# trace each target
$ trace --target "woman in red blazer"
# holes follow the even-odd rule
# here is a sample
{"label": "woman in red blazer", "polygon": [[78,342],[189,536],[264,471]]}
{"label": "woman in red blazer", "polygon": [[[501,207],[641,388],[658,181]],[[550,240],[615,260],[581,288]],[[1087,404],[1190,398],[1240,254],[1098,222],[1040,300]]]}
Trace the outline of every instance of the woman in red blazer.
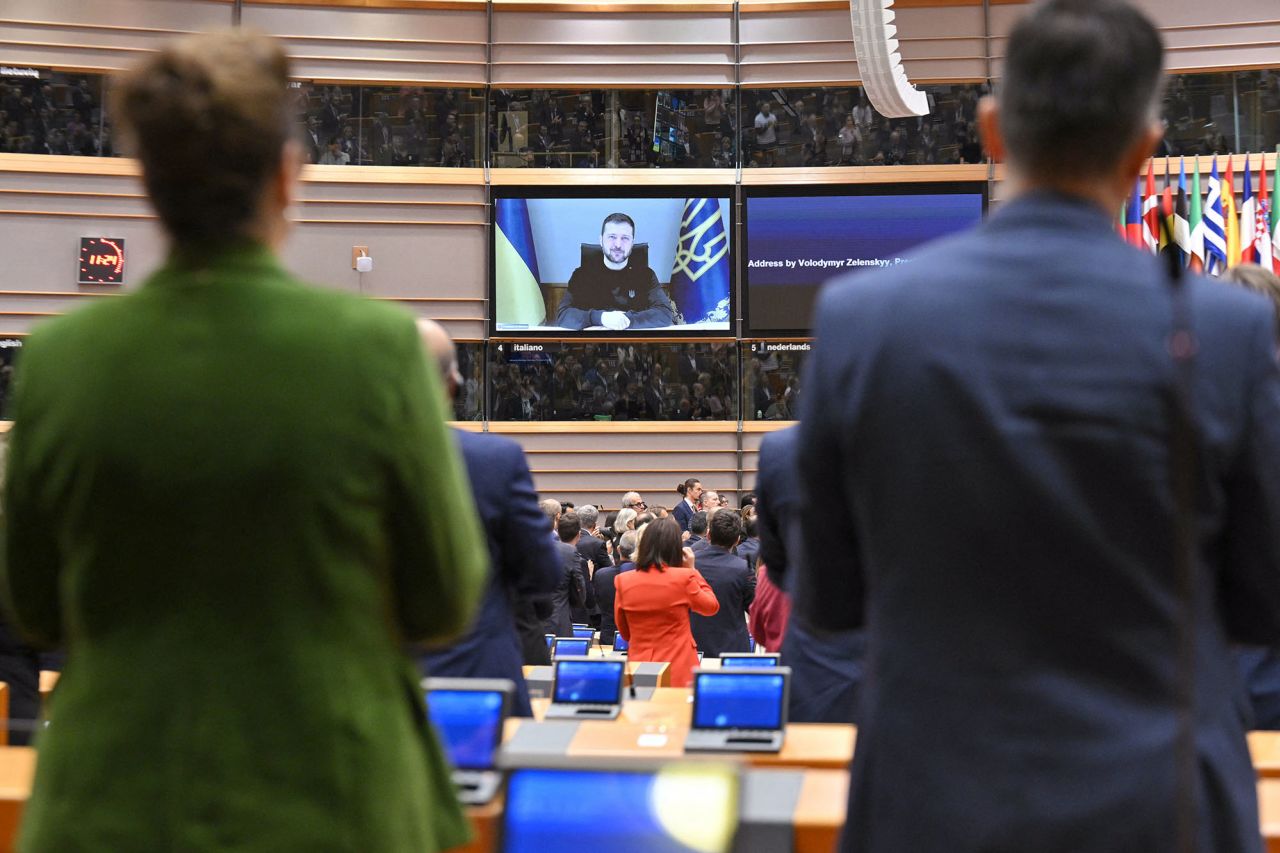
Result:
{"label": "woman in red blazer", "polygon": [[615,579],[615,619],[619,632],[629,643],[628,660],[669,662],[672,687],[684,687],[692,685],[692,671],[698,664],[697,649],[691,632],[689,610],[708,617],[718,612],[719,603],[712,590],[696,568],[692,550],[682,547],[680,527],[669,517],[650,522],[643,532],[636,561],[636,570],[619,574]]}

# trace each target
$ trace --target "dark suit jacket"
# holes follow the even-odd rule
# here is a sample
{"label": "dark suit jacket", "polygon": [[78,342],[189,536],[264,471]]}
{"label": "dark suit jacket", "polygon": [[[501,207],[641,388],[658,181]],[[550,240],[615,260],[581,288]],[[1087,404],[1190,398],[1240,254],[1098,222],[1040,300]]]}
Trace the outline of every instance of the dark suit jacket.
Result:
{"label": "dark suit jacket", "polygon": [[[805,627],[803,617],[793,611],[787,619],[781,651],[781,663],[792,670],[788,719],[795,722],[849,723],[857,721],[857,696],[862,683],[865,654],[865,638],[863,630],[820,631]],[[800,525],[800,488],[797,467],[797,427],[793,427],[767,434],[759,447],[757,483],[760,560],[767,568],[771,580],[786,591],[806,562]]]}
{"label": "dark suit jacket", "polygon": [[537,505],[537,496],[522,448],[516,442],[495,434],[454,431],[473,487],[477,512],[486,532],[491,562],[488,583],[479,613],[466,634],[450,646],[421,655],[418,662],[426,675],[442,677],[511,679],[518,686],[513,714],[531,717],[527,687],[522,674],[525,646],[532,644],[546,650],[542,621],[535,616],[535,602],[549,599],[561,579],[559,556],[546,534],[547,521]]}
{"label": "dark suit jacket", "polygon": [[748,568],[745,560],[716,545],[709,544],[697,554],[696,567],[713,591],[720,605],[718,611],[712,616],[690,615],[690,623],[696,644],[705,657],[716,657],[725,652],[750,652],[750,647],[745,614],[754,599],[756,582],[755,575]]}
{"label": "dark suit jacket", "polygon": [[559,555],[560,567],[560,579],[551,597],[552,611],[544,624],[545,633],[551,633],[558,637],[571,637],[573,620],[572,609],[585,606],[586,598],[586,579],[579,554],[573,545],[563,542],[557,542],[553,544]]}
{"label": "dark suit jacket", "polygon": [[573,616],[575,622],[585,622],[599,628],[602,620],[602,608],[597,599],[595,587],[589,580],[593,577],[587,565],[587,561],[592,561],[596,570],[612,565],[612,560],[608,554],[604,541],[584,531],[576,545],[580,558],[580,566],[584,579],[587,579],[585,601],[580,608],[575,609]]}
{"label": "dark suit jacket", "polygon": [[600,641],[601,646],[608,646],[613,643],[616,631],[614,608],[616,594],[615,579],[618,574],[632,570],[636,567],[632,561],[615,566],[610,566],[597,571],[592,579],[597,604],[601,610]]}
{"label": "dark suit jacket", "polygon": [[671,511],[672,516],[674,517],[682,532],[688,531],[689,523],[695,513],[685,498],[681,497],[679,501]]}
{"label": "dark suit jacket", "polygon": [[[1042,192],[1009,201],[987,224],[921,251],[911,263],[830,286],[817,304],[816,345],[807,365],[799,446],[806,505],[824,508],[802,514],[807,553],[829,556],[805,567],[795,605],[819,628],[869,627],[869,659],[844,842],[845,850],[1172,850],[1174,845],[1178,598],[1175,588],[1168,433],[1173,368],[1167,347],[1172,305],[1162,266],[1116,237],[1108,211]],[[1196,337],[1194,396],[1202,470],[1194,621],[1199,850],[1260,851],[1255,784],[1229,640],[1280,645],[1280,392],[1272,307],[1255,294],[1190,275],[1187,287]],[[929,791],[904,809],[903,796]]]}
{"label": "dark suit jacket", "polygon": [[577,549],[584,559],[594,562],[594,568],[598,570],[604,567],[610,566],[614,563],[608,553],[605,542],[601,539],[584,531],[577,545]]}

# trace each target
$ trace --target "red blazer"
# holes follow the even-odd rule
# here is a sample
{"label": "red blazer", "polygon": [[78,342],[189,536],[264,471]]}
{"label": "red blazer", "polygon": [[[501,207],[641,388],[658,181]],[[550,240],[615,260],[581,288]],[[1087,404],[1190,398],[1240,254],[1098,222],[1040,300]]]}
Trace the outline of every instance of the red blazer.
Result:
{"label": "red blazer", "polygon": [[719,603],[710,587],[697,570],[678,566],[669,566],[662,569],[636,570],[616,575],[615,619],[618,631],[629,643],[628,660],[669,662],[672,687],[686,687],[692,685],[692,671],[698,664],[697,651],[690,627],[689,610],[705,616],[714,615],[719,609]]}

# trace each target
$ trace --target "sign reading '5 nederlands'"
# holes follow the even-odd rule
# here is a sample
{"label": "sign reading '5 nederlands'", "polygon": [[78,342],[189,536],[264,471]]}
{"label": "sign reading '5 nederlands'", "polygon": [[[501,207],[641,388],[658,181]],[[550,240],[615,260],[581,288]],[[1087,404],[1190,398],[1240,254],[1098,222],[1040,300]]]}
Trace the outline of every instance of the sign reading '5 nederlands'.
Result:
{"label": "sign reading '5 nederlands'", "polygon": [[124,268],[125,260],[124,249],[125,243],[124,238],[82,237],[80,243],[78,283],[84,285],[108,284],[117,285],[124,283]]}

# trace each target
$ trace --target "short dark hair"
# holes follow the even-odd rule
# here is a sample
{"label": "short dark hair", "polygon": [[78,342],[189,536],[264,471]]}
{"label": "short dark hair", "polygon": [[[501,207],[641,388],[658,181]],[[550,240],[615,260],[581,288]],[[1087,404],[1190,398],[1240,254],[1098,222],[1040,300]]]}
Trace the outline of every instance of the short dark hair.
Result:
{"label": "short dark hair", "polygon": [[707,513],[704,511],[697,511],[691,518],[689,524],[689,533],[700,536],[706,533],[708,526]]}
{"label": "short dark hair", "polygon": [[602,235],[610,222],[630,225],[634,237],[635,231],[635,225],[633,220],[629,215],[619,212],[614,212],[605,217],[602,223],[601,230]]}
{"label": "short dark hair", "polygon": [[727,549],[733,547],[742,536],[742,522],[740,516],[732,511],[722,510],[713,516],[709,525],[710,532],[709,537],[711,544]]}
{"label": "short dark hair", "polygon": [[1158,31],[1146,16],[1123,0],[1048,0],[1033,7],[1010,33],[999,97],[1001,130],[1010,160],[1033,174],[1100,174],[1108,171],[1157,116],[1163,79],[1163,48]]}
{"label": "short dark hair", "polygon": [[657,520],[658,516],[651,512],[645,512],[637,515],[635,522],[636,529]]}
{"label": "short dark hair", "polygon": [[672,518],[655,520],[645,528],[641,537],[635,561],[637,569],[644,571],[655,567],[660,570],[666,566],[678,565],[682,563],[683,546],[679,527]]}
{"label": "short dark hair", "polygon": [[124,75],[117,89],[117,103],[124,128],[137,149],[146,188],[163,226],[178,246],[219,245],[249,236],[267,185],[280,171],[284,148],[291,135],[288,90],[289,62],[278,41],[264,35],[236,30],[188,36],[167,44]]}
{"label": "short dark hair", "polygon": [[557,534],[562,542],[569,542],[579,535],[581,528],[581,523],[578,515],[573,511],[562,513],[557,523]]}
{"label": "short dark hair", "polygon": [[746,492],[740,496],[740,508],[744,508],[748,506],[754,506],[757,502],[757,495],[753,492]]}
{"label": "short dark hair", "polygon": [[676,489],[677,493],[683,496],[687,496],[688,492],[695,486],[700,484],[700,480],[696,478],[690,478],[682,483],[677,485]]}

